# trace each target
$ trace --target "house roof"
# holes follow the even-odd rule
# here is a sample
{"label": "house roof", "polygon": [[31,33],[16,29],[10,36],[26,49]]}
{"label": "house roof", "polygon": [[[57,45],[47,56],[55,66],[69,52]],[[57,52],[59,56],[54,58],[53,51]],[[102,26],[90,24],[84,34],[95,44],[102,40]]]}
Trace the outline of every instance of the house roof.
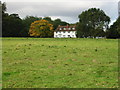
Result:
{"label": "house roof", "polygon": [[[61,26],[59,25],[55,31],[72,31],[76,31],[76,25],[72,26],[67,25],[65,26]],[[66,28],[66,30],[63,29]],[[75,28],[74,30],[72,29]],[[70,30],[69,29],[70,27]],[[61,29],[62,30],[60,30],[60,29]]]}

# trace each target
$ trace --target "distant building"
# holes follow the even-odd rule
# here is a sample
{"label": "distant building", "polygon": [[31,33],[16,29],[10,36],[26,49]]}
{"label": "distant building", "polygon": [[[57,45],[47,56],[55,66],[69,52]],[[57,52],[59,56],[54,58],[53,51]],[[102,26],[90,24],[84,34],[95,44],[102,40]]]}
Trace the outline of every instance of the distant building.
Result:
{"label": "distant building", "polygon": [[120,17],[120,0],[118,3],[118,14]]}
{"label": "distant building", "polygon": [[67,26],[69,25],[65,26],[60,26],[59,24],[58,28],[54,31],[54,38],[76,38],[76,26]]}

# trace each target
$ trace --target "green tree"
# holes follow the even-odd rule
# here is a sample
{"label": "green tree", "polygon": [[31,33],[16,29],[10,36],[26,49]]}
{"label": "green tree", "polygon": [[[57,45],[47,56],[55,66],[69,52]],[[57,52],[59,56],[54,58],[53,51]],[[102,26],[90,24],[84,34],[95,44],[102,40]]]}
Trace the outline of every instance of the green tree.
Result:
{"label": "green tree", "polygon": [[3,18],[8,16],[8,13],[5,13],[7,9],[6,7],[6,3],[4,3],[6,2],[2,3],[2,16]]}
{"label": "green tree", "polygon": [[2,3],[2,36],[5,37],[14,37],[21,36],[19,34],[20,32],[23,28],[22,20],[19,18],[18,14],[14,14],[8,15],[10,14],[6,13],[7,8],[6,7],[6,3]]}
{"label": "green tree", "polygon": [[107,30],[106,35],[107,38],[120,38],[120,17],[115,21],[117,22],[112,23],[114,24],[109,27],[111,28]]}
{"label": "green tree", "polygon": [[110,18],[105,14],[103,10],[98,9],[94,8],[91,8],[87,10],[82,12],[78,17],[79,17],[79,24],[78,22],[76,29],[77,27],[77,36],[80,37],[91,37],[104,36],[105,34],[105,32],[104,31],[108,29],[109,21],[110,23]]}
{"label": "green tree", "polygon": [[2,3],[2,13],[6,13],[5,12],[7,8],[6,7],[6,3],[4,3],[6,2]]}
{"label": "green tree", "polygon": [[55,19],[52,24],[53,24],[54,28],[54,30],[60,25],[64,26],[68,24],[69,24],[69,23],[62,21],[60,20],[62,19]]}
{"label": "green tree", "polygon": [[47,20],[51,25],[52,23],[55,31],[59,25],[62,25],[63,26],[68,24],[70,24],[66,22],[61,20],[62,19],[58,19],[52,20],[51,17],[45,17],[42,19]]}
{"label": "green tree", "polygon": [[42,19],[49,21],[47,22],[52,23],[53,22],[51,18],[52,17],[45,17]]}
{"label": "green tree", "polygon": [[3,37],[16,37],[20,36],[20,32],[23,28],[23,24],[21,19],[19,18],[18,14],[10,14],[12,15],[7,15],[2,18],[3,19],[2,26],[2,33]]}
{"label": "green tree", "polygon": [[41,20],[43,18],[39,17],[29,16],[27,16],[22,20],[24,27],[20,32],[20,36],[27,37],[30,35],[28,34],[31,23],[37,20]]}

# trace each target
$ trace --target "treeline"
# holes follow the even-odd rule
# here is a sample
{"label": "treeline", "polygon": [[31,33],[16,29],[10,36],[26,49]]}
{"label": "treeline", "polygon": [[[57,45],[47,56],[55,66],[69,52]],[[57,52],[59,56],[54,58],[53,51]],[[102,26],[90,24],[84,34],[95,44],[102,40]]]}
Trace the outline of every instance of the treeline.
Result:
{"label": "treeline", "polygon": [[2,5],[2,36],[5,37],[30,37],[30,35],[28,34],[31,23],[37,20],[39,20],[43,19],[49,21],[49,24],[50,22],[53,26],[55,31],[55,29],[59,26],[57,25],[65,25],[70,24],[66,22],[61,20],[62,19],[58,19],[52,20],[51,17],[43,17],[45,18],[32,16],[27,16],[23,19],[20,18],[18,14],[10,14],[6,13],[6,5],[4,2]]}
{"label": "treeline", "polygon": [[[75,23],[77,31],[77,37],[80,38],[94,38],[99,37],[114,38],[120,38],[120,16],[109,28],[110,18],[110,17],[105,14],[103,10],[98,9],[94,8],[91,8],[87,10],[82,12],[79,16],[78,14],[79,22]],[[49,23],[53,25],[54,31],[58,26],[59,25],[63,25],[63,26],[68,24],[68,25],[70,24],[66,22],[59,19],[52,20],[51,17],[43,17],[45,18],[32,16],[27,16],[23,19],[20,18],[18,14],[10,14],[6,13],[6,4],[4,3],[2,3],[2,36],[5,37],[29,37],[30,35],[28,34],[30,27],[31,23],[35,22],[34,21],[43,19],[48,21]]]}

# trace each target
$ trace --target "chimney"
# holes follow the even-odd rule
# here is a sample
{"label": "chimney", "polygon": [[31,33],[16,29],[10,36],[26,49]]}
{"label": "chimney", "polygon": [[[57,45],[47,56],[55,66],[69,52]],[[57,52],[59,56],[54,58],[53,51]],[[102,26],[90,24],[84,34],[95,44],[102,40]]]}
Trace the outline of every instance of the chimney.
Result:
{"label": "chimney", "polygon": [[68,25],[67,23],[67,27],[68,29]]}

